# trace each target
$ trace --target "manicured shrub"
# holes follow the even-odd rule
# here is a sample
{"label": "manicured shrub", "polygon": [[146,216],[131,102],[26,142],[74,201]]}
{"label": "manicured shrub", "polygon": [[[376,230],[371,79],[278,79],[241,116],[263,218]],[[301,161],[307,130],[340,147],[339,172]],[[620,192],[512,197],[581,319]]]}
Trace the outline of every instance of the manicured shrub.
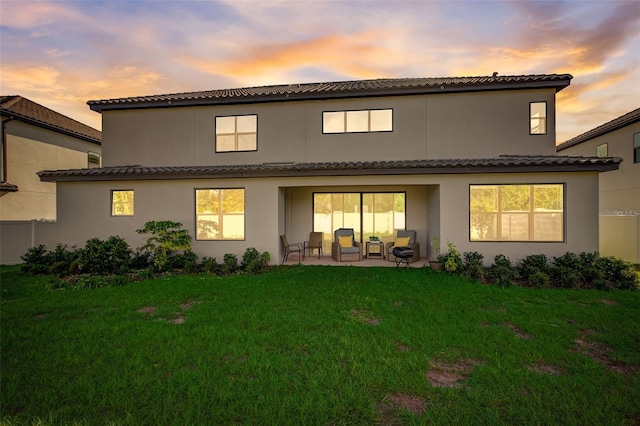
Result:
{"label": "manicured shrub", "polygon": [[550,277],[547,273],[537,270],[533,272],[528,276],[528,282],[531,286],[539,288],[549,287],[550,283]]}
{"label": "manicured shrub", "polygon": [[228,253],[224,255],[223,260],[221,271],[224,274],[230,274],[236,272],[238,268],[238,260],[235,254]]}
{"label": "manicured shrub", "polygon": [[242,259],[241,268],[244,272],[252,274],[257,274],[263,272],[267,269],[270,256],[268,252],[260,254],[255,248],[251,247],[245,250],[245,252]]}
{"label": "manicured shrub", "polygon": [[634,267],[630,262],[614,257],[601,257],[598,262],[598,264],[604,275],[604,284],[607,288],[611,288],[629,290],[637,290],[640,283]]}
{"label": "manicured shrub", "polygon": [[220,265],[216,262],[216,258],[212,257],[203,257],[202,261],[201,266],[200,265],[202,271],[208,273],[216,273],[220,272]]}
{"label": "manicured shrub", "polygon": [[582,265],[581,258],[576,254],[571,252],[567,252],[563,255],[558,257],[554,257],[552,273],[554,279],[557,285],[561,287],[568,288],[588,287],[588,285],[584,285],[582,275],[581,276]]}
{"label": "manicured shrub", "polygon": [[94,238],[87,241],[84,248],[78,250],[79,270],[84,273],[99,274],[105,275],[119,273],[123,273],[128,270],[131,259],[131,249],[125,240],[118,236],[112,236],[105,240]]}
{"label": "manicured shrub", "polygon": [[51,265],[47,250],[45,245],[38,245],[38,246],[29,248],[25,254],[21,256],[21,260],[24,262],[21,266],[21,272],[26,275],[35,275],[47,273]]}
{"label": "manicured shrub", "polygon": [[493,279],[498,286],[505,287],[509,287],[514,285],[514,282],[518,276],[517,269],[512,264],[509,258],[501,254],[499,254],[494,257],[494,263],[489,267],[488,272],[489,277]]}
{"label": "manicured shrub", "polygon": [[549,260],[546,255],[542,254],[533,254],[528,256],[521,260],[517,267],[520,278],[530,281],[531,277],[534,275],[538,275],[538,279],[541,277],[538,273],[544,274],[549,278],[551,266],[550,268]]}
{"label": "manicured shrub", "polygon": [[444,270],[448,272],[457,273],[463,272],[463,262],[460,253],[456,247],[454,243],[448,242],[448,251],[437,256],[436,261],[444,265]]}
{"label": "manicured shrub", "polygon": [[463,275],[469,278],[475,279],[480,281],[484,280],[486,272],[483,261],[484,257],[481,253],[475,252],[466,252],[463,254],[464,262],[464,270]]}

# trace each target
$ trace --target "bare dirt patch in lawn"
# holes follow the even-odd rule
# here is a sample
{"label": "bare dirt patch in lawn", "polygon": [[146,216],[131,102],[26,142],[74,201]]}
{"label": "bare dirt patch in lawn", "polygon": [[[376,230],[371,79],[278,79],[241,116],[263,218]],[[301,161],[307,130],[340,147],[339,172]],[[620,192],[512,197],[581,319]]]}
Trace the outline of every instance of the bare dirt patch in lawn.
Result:
{"label": "bare dirt patch in lawn", "polygon": [[552,365],[541,361],[527,367],[528,370],[539,373],[553,375],[561,375],[564,373],[563,370],[558,367]]}
{"label": "bare dirt patch in lawn", "polygon": [[453,364],[431,360],[429,371],[426,373],[427,379],[432,386],[439,387],[460,387],[474,367],[482,364],[482,361],[471,359],[462,359]]}
{"label": "bare dirt patch in lawn", "polygon": [[175,324],[182,324],[186,322],[186,318],[181,314],[178,313],[177,316],[171,319],[167,320],[167,322]]}
{"label": "bare dirt patch in lawn", "polygon": [[610,299],[602,299],[601,302],[606,305],[616,305],[619,303],[615,301]]}
{"label": "bare dirt patch in lawn", "polygon": [[148,315],[152,315],[155,314],[155,313],[157,309],[158,308],[150,306],[146,306],[139,309],[138,308],[138,312]]}
{"label": "bare dirt patch in lawn", "polygon": [[380,325],[380,318],[374,316],[372,312],[365,310],[358,310],[354,309],[349,312],[352,318],[357,322],[364,323],[370,325]]}
{"label": "bare dirt patch in lawn", "polygon": [[580,333],[578,338],[574,340],[574,346],[571,352],[584,354],[593,360],[599,363],[612,372],[616,372],[622,375],[631,375],[640,370],[640,365],[632,365],[623,363],[612,358],[611,353],[613,350],[604,344],[587,340],[589,335],[595,334],[593,330],[585,330]]}
{"label": "bare dirt patch in lawn", "polygon": [[396,393],[386,395],[383,401],[377,407],[381,417],[377,424],[384,425],[399,425],[404,424],[401,419],[396,417],[398,411],[405,410],[416,415],[421,415],[425,413],[427,405],[425,399],[421,397],[412,395],[405,393]]}
{"label": "bare dirt patch in lawn", "polygon": [[409,347],[403,344],[399,343],[397,343],[395,347],[396,347],[397,350],[403,352],[407,352],[411,350]]}
{"label": "bare dirt patch in lawn", "polygon": [[518,338],[527,340],[532,338],[533,337],[529,334],[520,329],[512,323],[510,322],[504,322],[505,326],[512,330],[513,332],[516,336]]}

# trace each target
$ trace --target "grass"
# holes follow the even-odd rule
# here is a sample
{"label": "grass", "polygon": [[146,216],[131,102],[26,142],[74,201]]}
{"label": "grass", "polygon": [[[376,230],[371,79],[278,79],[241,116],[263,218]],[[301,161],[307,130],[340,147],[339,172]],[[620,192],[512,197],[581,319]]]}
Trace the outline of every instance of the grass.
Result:
{"label": "grass", "polygon": [[23,277],[16,267],[1,267],[1,353],[0,422],[8,425],[53,424],[183,425],[188,424],[557,424],[639,424],[640,415],[640,292],[509,288],[479,285],[456,276],[419,269],[282,266],[260,276],[174,276],[117,287],[88,290],[45,291],[50,277]]}

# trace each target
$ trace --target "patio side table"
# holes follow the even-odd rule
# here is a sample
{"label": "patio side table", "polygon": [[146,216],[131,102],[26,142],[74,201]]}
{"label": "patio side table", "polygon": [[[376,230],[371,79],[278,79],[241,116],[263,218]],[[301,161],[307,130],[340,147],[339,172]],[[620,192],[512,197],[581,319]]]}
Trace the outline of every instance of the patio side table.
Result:
{"label": "patio side table", "polygon": [[[382,241],[366,241],[366,248],[365,253],[367,259],[374,257],[385,259],[384,252],[384,245]],[[374,249],[372,252],[372,246]]]}

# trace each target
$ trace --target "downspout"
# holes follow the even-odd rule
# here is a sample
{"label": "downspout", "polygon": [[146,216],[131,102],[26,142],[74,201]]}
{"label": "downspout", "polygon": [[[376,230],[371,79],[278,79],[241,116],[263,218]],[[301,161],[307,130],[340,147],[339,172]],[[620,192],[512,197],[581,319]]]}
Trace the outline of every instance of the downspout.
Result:
{"label": "downspout", "polygon": [[2,157],[2,167],[0,179],[0,183],[7,183],[7,166],[6,143],[6,124],[14,119],[11,117],[2,120],[1,138],[0,143],[1,145],[0,150],[0,154]]}

